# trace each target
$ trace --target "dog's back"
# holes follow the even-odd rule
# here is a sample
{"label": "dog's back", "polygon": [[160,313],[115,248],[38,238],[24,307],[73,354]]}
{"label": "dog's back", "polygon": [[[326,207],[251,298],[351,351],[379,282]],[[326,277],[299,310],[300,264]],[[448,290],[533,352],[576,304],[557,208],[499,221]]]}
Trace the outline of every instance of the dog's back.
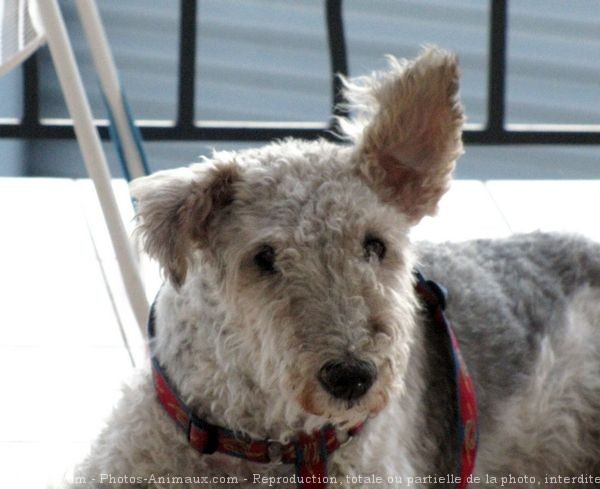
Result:
{"label": "dog's back", "polygon": [[522,475],[519,487],[529,487],[524,476],[535,477],[535,485],[559,481],[558,477],[594,473],[600,459],[600,245],[575,236],[535,233],[501,240],[481,240],[437,245],[422,243],[419,248],[419,265],[426,274],[449,288],[448,315],[457,332],[462,351],[476,384],[481,412],[481,442],[477,470],[483,478],[494,475]]}

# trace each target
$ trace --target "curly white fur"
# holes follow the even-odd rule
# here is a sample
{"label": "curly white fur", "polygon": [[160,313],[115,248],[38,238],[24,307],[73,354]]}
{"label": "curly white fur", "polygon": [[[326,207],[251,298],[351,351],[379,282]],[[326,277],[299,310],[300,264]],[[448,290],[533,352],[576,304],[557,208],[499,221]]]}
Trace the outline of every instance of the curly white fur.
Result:
{"label": "curly white fur", "polygon": [[[373,487],[407,485],[409,476],[444,475],[453,470],[451,404],[444,353],[437,350],[414,292],[412,271],[417,261],[433,278],[452,284],[448,313],[456,324],[464,355],[473,373],[482,407],[482,442],[477,474],[574,472],[599,468],[600,379],[598,288],[600,284],[600,253],[597,246],[580,240],[539,235],[515,240],[413,248],[408,239],[409,229],[425,215],[434,212],[461,151],[462,108],[458,99],[458,69],[455,55],[429,47],[415,61],[390,61],[390,71],[345,83],[356,117],[342,123],[353,145],[286,140],[259,149],[215,154],[210,161],[140,179],[132,184],[141,222],[138,232],[147,252],[161,262],[166,282],[156,301],[157,337],[151,346],[184,400],[201,418],[251,436],[289,442],[301,431],[310,431],[331,423],[342,429],[367,419],[364,431],[329,459],[329,473],[344,487],[364,486],[350,478],[373,473],[384,480]],[[212,487],[252,486],[253,474],[291,475],[292,466],[252,463],[220,454],[202,455],[193,450],[156,400],[149,371],[144,369],[128,388],[90,454],[75,472],[92,486],[130,487],[125,483],[99,484],[103,476],[141,478],[136,487],[186,487],[177,479],[158,482],[148,477],[237,476],[239,483],[208,484]],[[333,397],[318,380],[318,372],[327,361],[352,357],[372,362],[378,374],[367,394],[350,402]],[[257,266],[256,255],[266,244],[274,250],[273,271]],[[385,243],[384,257],[365,252],[365,239],[373,236]],[[518,294],[515,275],[526,287]]]}

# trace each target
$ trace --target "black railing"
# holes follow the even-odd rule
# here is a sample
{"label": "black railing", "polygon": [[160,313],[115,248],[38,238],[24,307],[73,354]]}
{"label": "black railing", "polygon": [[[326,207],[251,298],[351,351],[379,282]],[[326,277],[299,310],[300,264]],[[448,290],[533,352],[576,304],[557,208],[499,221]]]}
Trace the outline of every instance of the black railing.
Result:
{"label": "black railing", "polygon": [[[136,120],[145,140],[264,141],[289,136],[311,139],[319,137],[334,139],[335,118],[328,122],[233,122],[196,120],[194,111],[196,91],[196,52],[197,0],[180,0],[180,29],[177,112],[176,121],[170,122]],[[468,125],[464,133],[465,143],[485,145],[528,144],[600,144],[600,125],[507,124],[505,118],[507,37],[508,23],[507,18],[508,0],[491,0],[487,100],[487,122],[483,125]],[[57,119],[39,119],[39,95],[37,58],[34,56],[24,64],[23,115],[21,120],[5,119],[0,120],[0,137],[11,138],[74,138],[73,124]],[[348,68],[342,9],[342,0],[325,0],[325,14],[332,80],[332,115],[344,115],[338,104],[341,100],[340,81],[336,74],[347,74]],[[105,122],[98,121],[98,129],[103,140],[110,136]]]}

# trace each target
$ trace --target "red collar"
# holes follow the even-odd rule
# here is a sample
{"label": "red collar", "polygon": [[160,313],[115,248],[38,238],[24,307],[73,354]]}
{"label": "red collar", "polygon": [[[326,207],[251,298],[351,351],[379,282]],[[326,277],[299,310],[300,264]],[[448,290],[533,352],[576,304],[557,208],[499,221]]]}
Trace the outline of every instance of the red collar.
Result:
{"label": "red collar", "polygon": [[434,281],[426,279],[419,271],[415,271],[415,288],[418,294],[425,304],[432,322],[439,327],[447,335],[447,347],[453,363],[453,379],[455,384],[457,409],[457,417],[456,422],[458,429],[455,449],[458,454],[458,465],[454,472],[459,478],[456,485],[457,489],[463,489],[467,487],[474,468],[479,438],[479,426],[477,401],[475,388],[459,349],[459,345],[453,329],[444,312],[446,306],[447,296],[447,290]]}
{"label": "red collar", "polygon": [[[217,452],[259,463],[272,463],[295,464],[297,486],[302,489],[325,489],[327,479],[327,462],[329,455],[361,431],[363,423],[356,425],[347,432],[344,440],[338,439],[338,432],[331,424],[311,433],[301,433],[293,443],[284,444],[266,439],[254,439],[243,433],[230,430],[210,423],[197,417],[187,405],[182,401],[157,358],[153,353],[151,358],[153,379],[158,399],[167,413],[184,432],[190,445],[204,455]],[[155,337],[154,303],[149,314],[148,333],[150,339]]]}
{"label": "red collar", "polygon": [[[187,405],[182,401],[157,358],[152,353],[153,378],[159,402],[168,414],[184,432],[190,445],[201,453],[210,454],[217,452],[259,463],[274,463],[295,464],[297,487],[301,489],[325,489],[327,477],[327,461],[329,456],[344,443],[338,439],[337,431],[331,424],[310,434],[300,433],[296,441],[284,445],[270,440],[254,439],[243,433],[233,431],[207,422],[197,417]],[[432,320],[448,336],[448,348],[454,364],[453,376],[456,386],[458,436],[457,445],[459,464],[455,473],[461,476],[456,489],[464,489],[473,471],[478,441],[478,412],[474,386],[460,354],[457,341],[452,328],[444,313],[446,298],[446,291],[436,283],[426,279],[416,271],[416,291],[425,304]],[[155,316],[153,303],[148,323],[148,335],[151,340],[155,335]],[[362,422],[347,432],[347,439],[359,433],[363,426]]]}

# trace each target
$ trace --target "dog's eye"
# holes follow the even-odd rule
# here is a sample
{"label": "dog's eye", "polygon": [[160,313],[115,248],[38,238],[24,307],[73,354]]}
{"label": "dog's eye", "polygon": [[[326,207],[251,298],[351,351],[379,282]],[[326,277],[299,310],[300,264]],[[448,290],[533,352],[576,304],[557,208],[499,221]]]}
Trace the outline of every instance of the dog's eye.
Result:
{"label": "dog's eye", "polygon": [[263,245],[254,257],[254,263],[261,271],[271,273],[275,272],[275,250],[271,246],[267,245]]}
{"label": "dog's eye", "polygon": [[364,255],[367,260],[372,256],[376,256],[380,261],[385,257],[386,251],[386,247],[383,241],[376,237],[371,236],[367,236],[363,243]]}

